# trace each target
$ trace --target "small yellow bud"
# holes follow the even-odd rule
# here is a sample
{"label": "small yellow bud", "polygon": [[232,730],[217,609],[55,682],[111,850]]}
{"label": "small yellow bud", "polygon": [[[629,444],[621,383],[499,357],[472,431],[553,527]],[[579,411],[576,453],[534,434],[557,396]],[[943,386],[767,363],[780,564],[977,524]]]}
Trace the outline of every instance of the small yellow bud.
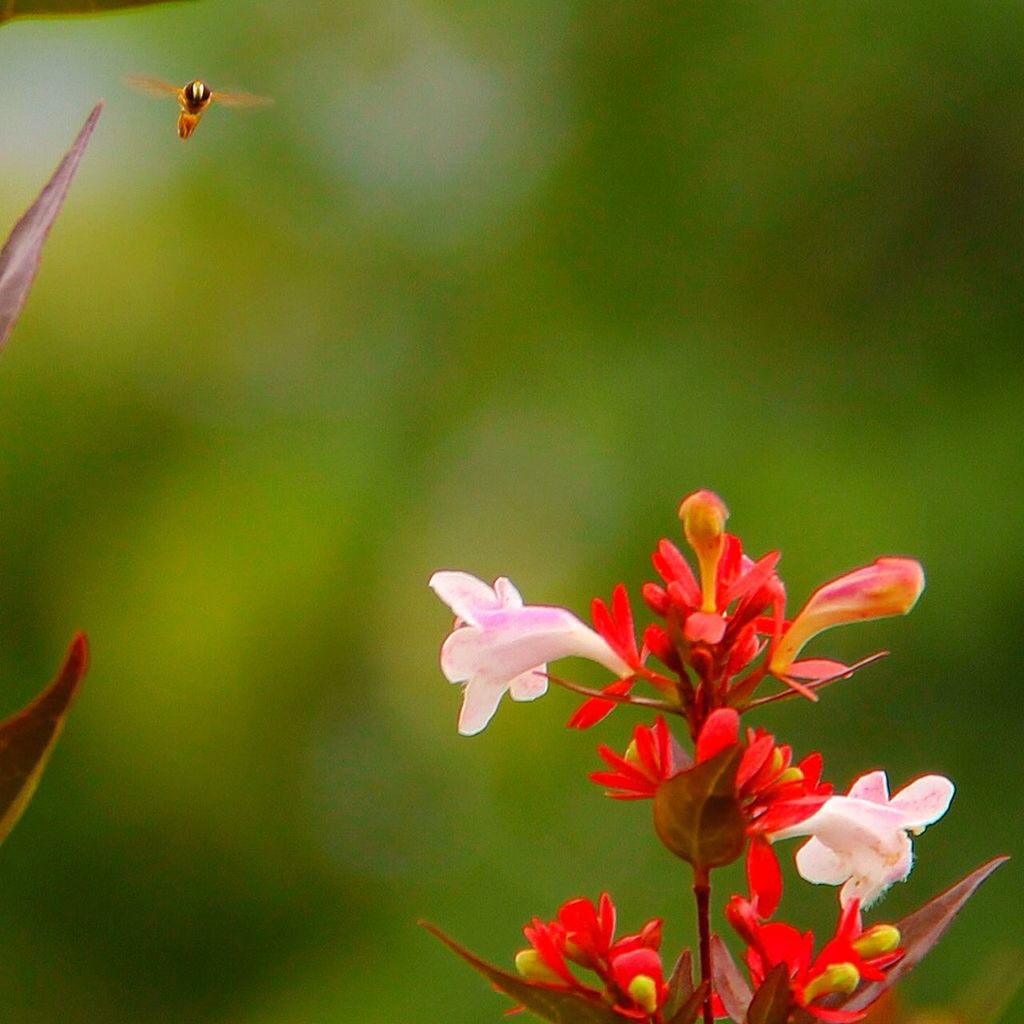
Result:
{"label": "small yellow bud", "polygon": [[837,993],[849,994],[855,990],[860,980],[859,973],[854,965],[847,962],[831,965],[821,974],[816,977],[804,988],[804,1002],[809,1003],[815,999],[828,994]]}
{"label": "small yellow bud", "polygon": [[636,766],[641,766],[641,761],[638,752],[636,741],[634,740],[629,743],[624,754],[624,759],[630,764]]}
{"label": "small yellow bud", "polygon": [[517,953],[515,957],[515,966],[520,975],[528,980],[549,983],[564,983],[564,979],[552,970],[545,964],[536,950],[532,948],[528,948]]}
{"label": "small yellow bud", "polygon": [[776,784],[784,784],[794,782],[803,781],[804,777],[802,770],[795,766],[792,766],[779,774],[776,780]]}
{"label": "small yellow bud", "polygon": [[631,998],[648,1014],[653,1014],[657,1008],[657,987],[655,981],[647,975],[638,974],[631,981],[628,987],[628,992]]}
{"label": "small yellow bud", "polygon": [[870,959],[893,951],[899,946],[901,939],[900,931],[895,927],[887,924],[880,924],[870,928],[861,934],[852,944],[855,951],[864,959]]}
{"label": "small yellow bud", "polygon": [[725,504],[712,492],[704,490],[692,493],[681,502],[678,512],[686,539],[696,554],[700,568],[701,586],[703,600],[702,611],[712,613],[717,612],[716,597],[717,567],[722,554],[724,527],[729,514]]}

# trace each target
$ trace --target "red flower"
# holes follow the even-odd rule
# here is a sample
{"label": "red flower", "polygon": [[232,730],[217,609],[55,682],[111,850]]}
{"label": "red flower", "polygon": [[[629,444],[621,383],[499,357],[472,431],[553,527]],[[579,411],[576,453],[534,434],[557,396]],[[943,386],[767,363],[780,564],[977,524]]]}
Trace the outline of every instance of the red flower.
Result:
{"label": "red flower", "polygon": [[[572,990],[582,997],[600,1001],[628,1019],[661,1024],[659,1010],[668,994],[658,949],[661,939],[661,920],[652,919],[637,933],[614,939],[616,913],[610,897],[602,893],[596,906],[586,898],[572,899],[560,907],[554,920],[546,923],[537,917],[523,931],[531,946],[517,954],[516,967],[522,975],[535,984]],[[593,973],[601,987],[583,983],[571,972],[570,963]]]}
{"label": "red flower", "polygon": [[[639,647],[628,597],[621,584],[614,588],[610,605],[596,599],[591,606],[594,629],[630,671],[603,688],[610,697],[625,698],[638,680],[651,683],[686,717],[695,738],[710,713],[720,707],[746,708],[763,679],[773,676],[793,691],[814,699],[814,688],[852,673],[862,662],[852,666],[824,658],[796,659],[805,644],[820,631],[844,623],[907,613],[925,585],[921,567],[909,558],[883,558],[819,587],[792,621],[785,619],[785,589],[776,571],[780,553],[772,551],[755,560],[744,554],[740,539],[724,530],[729,510],[711,491],[697,491],[685,498],[678,508],[684,536],[696,559],[697,573],[675,544],[663,538],[651,558],[661,582],[644,584],[642,598],[658,620],[644,628]],[[568,724],[584,729],[603,719],[615,706],[616,701],[593,696],[580,706]],[[668,670],[662,673],[646,665],[651,655]]]}
{"label": "red flower", "polygon": [[611,770],[591,773],[589,777],[595,783],[608,787],[606,795],[623,800],[653,798],[658,786],[687,766],[688,759],[671,734],[663,718],[658,715],[653,726],[639,725],[633,729],[633,738],[624,755],[619,755],[603,744],[598,747],[598,754]]}
{"label": "red flower", "polygon": [[902,957],[899,932],[892,925],[877,925],[865,931],[862,927],[858,901],[853,901],[842,909],[834,935],[815,957],[813,935],[779,922],[763,923],[754,904],[735,895],[726,907],[726,916],[747,946],[745,958],[754,988],[759,987],[771,969],[785,963],[789,975],[792,1005],[829,1024],[848,1024],[862,1019],[867,1011],[846,1011],[818,1005],[818,1000],[837,993],[851,994],[863,979],[882,980],[886,969]]}
{"label": "red flower", "polygon": [[[751,838],[746,865],[748,880],[758,912],[765,918],[773,913],[781,896],[781,875],[770,845],[770,838],[773,833],[807,819],[821,807],[832,792],[831,785],[820,781],[822,756],[814,752],[793,766],[791,746],[776,744],[774,736],[759,728],[746,731],[746,743],[736,773],[737,796],[748,822],[747,833]],[[700,763],[729,747],[739,743],[739,713],[733,708],[715,711],[708,717],[696,741],[696,762]]]}

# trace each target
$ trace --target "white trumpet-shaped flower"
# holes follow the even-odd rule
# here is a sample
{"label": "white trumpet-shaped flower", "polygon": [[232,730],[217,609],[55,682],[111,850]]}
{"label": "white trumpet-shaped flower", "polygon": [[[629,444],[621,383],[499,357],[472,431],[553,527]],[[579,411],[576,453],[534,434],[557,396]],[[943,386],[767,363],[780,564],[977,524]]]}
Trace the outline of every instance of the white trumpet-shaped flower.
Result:
{"label": "white trumpet-shaped flower", "polygon": [[889,798],[886,772],[876,771],[858,777],[847,794],[830,797],[813,816],[772,836],[773,840],[808,835],[812,837],[797,851],[796,862],[798,872],[806,880],[816,884],[842,885],[840,900],[845,905],[856,898],[866,907],[876,900],[894,883],[905,879],[911,871],[913,860],[911,839],[944,815],[953,797],[954,787],[950,780],[940,775],[928,775],[913,781]]}
{"label": "white trumpet-shaped flower", "polygon": [[469,573],[441,570],[433,575],[428,584],[456,615],[456,625],[441,647],[441,669],[450,683],[465,683],[458,728],[462,735],[475,735],[487,725],[506,691],[516,701],[533,700],[547,692],[546,674],[547,663],[570,655],[595,660],[617,676],[629,674],[629,668],[602,637],[566,609],[558,607],[525,605],[518,591],[506,577],[498,578],[492,587]]}

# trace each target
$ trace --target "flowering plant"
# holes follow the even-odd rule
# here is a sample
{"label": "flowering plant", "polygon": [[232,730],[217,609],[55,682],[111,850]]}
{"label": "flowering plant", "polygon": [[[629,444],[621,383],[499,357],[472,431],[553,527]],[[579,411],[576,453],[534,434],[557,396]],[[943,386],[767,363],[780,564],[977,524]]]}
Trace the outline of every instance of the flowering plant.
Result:
{"label": "flowering plant", "polygon": [[[548,923],[537,917],[523,929],[528,945],[515,956],[515,975],[484,963],[429,925],[430,929],[520,1006],[542,1019],[563,1024],[607,1024],[628,1019],[653,1024],[711,1024],[717,1016],[742,1024],[846,1024],[857,1021],[932,947],[979,884],[1006,858],[994,858],[899,922],[864,923],[863,915],[893,883],[906,879],[912,868],[912,838],[944,815],[955,789],[942,775],[924,775],[889,796],[887,774],[879,770],[860,776],[843,795],[822,779],[823,758],[814,751],[799,757],[760,726],[741,728],[741,717],[771,702],[797,697],[816,702],[823,686],[848,677],[881,654],[851,664],[801,654],[812,637],[833,626],[910,612],[924,588],[923,570],[912,558],[884,557],[819,586],[792,618],[786,615],[786,591],[777,573],[778,551],[752,559],[725,526],[729,513],[718,495],[700,490],[683,499],[678,514],[696,569],[673,542],[662,539],[651,559],[660,581],[645,584],[640,595],[654,620],[637,636],[630,598],[619,584],[608,601],[593,600],[589,626],[565,608],[527,604],[507,578],[491,585],[463,572],[437,571],[429,584],[457,618],[441,649],[441,669],[450,682],[464,684],[458,731],[470,736],[484,729],[506,693],[515,701],[535,700],[553,681],[586,697],[567,724],[585,730],[623,704],[656,715],[651,723],[637,724],[625,752],[598,747],[604,768],[589,775],[612,799],[651,801],[654,829],[664,846],[690,867],[696,914],[697,978],[687,949],[668,972],[660,956],[661,920],[648,921],[638,932],[615,938],[616,912],[610,896],[570,899]],[[795,854],[796,870],[808,882],[839,887],[836,932],[817,947],[813,935],[775,918],[784,892],[775,845],[794,836],[806,839]],[[725,905],[727,919],[743,945],[747,980],[709,924],[713,871],[744,856],[748,894],[732,894]],[[547,663],[569,656],[588,658],[614,677],[598,692],[549,675]],[[673,719],[681,724],[682,740],[668,726]]]}

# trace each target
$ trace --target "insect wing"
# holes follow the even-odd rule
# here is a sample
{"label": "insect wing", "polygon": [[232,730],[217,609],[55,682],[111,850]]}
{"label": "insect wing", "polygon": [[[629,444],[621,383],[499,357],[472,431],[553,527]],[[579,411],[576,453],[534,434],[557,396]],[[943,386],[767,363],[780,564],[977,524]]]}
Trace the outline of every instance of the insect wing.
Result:
{"label": "insect wing", "polygon": [[239,91],[224,91],[214,90],[211,96],[212,100],[227,107],[245,108],[263,107],[273,104],[273,99],[268,97]]}
{"label": "insect wing", "polygon": [[129,75],[123,80],[136,90],[152,96],[177,96],[180,91],[180,87],[152,77],[136,75]]}

